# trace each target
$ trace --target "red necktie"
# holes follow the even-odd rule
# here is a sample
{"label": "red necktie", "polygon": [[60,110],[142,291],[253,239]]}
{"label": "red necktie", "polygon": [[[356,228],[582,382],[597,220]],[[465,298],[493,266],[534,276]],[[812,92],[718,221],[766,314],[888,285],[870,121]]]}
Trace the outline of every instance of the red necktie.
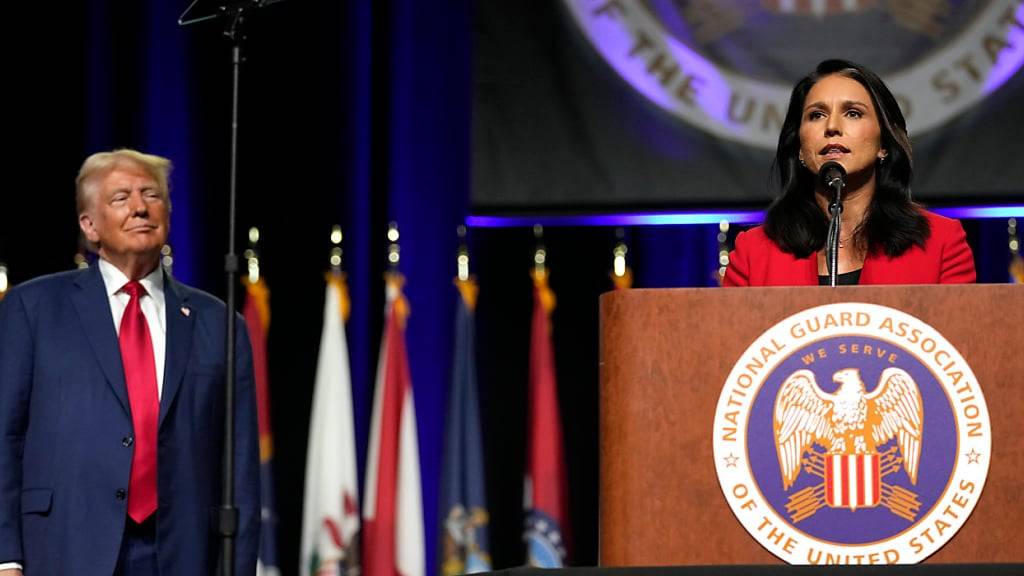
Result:
{"label": "red necktie", "polygon": [[140,306],[140,299],[146,292],[138,281],[131,280],[121,289],[131,297],[121,320],[119,340],[134,430],[134,450],[128,490],[128,514],[136,523],[141,523],[157,509],[157,432],[159,413],[159,403],[153,347],[147,322]]}

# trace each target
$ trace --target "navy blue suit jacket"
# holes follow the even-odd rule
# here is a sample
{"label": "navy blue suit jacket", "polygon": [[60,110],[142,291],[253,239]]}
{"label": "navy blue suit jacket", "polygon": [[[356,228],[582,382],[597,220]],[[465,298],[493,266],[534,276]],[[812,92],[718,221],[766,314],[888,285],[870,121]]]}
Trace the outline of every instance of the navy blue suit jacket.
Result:
{"label": "navy blue suit jacket", "polygon": [[[0,304],[0,562],[21,561],[28,576],[113,574],[126,522],[127,500],[121,490],[127,490],[132,456],[132,422],[116,332],[101,274],[97,267],[46,276],[13,288]],[[163,576],[213,574],[218,560],[218,540],[210,512],[220,504],[222,458],[225,307],[219,299],[179,283],[165,273],[166,325],[166,354],[158,433],[158,507],[156,525],[159,562]],[[240,510],[237,574],[250,575],[255,572],[259,527],[259,454],[251,350],[244,322],[237,320],[236,395],[236,504]]]}

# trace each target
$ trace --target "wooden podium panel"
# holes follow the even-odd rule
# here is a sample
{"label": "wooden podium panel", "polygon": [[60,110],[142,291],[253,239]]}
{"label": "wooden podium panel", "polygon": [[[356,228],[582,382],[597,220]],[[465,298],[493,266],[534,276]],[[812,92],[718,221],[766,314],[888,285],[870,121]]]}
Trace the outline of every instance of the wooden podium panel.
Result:
{"label": "wooden podium panel", "polygon": [[974,372],[984,392],[991,422],[993,454],[984,491],[969,521],[928,562],[953,563],[1024,562],[1024,356],[1024,285],[970,285],[966,286],[856,286],[831,289],[816,287],[632,290],[607,293],[601,298],[600,485],[600,561],[602,566],[648,566],[730,564],[768,564],[781,562],[748,534],[732,512],[720,488],[713,459],[712,432],[716,406],[724,383],[741,354],[767,329],[793,314],[820,305],[844,302],[874,303],[903,311],[934,327],[958,350]]}

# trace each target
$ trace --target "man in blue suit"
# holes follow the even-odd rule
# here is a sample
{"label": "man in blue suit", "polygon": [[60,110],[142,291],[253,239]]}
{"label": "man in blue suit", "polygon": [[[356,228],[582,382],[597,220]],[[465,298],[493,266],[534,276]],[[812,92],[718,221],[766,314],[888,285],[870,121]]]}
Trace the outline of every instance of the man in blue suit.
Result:
{"label": "man in blue suit", "polygon": [[[13,288],[0,303],[0,574],[53,575],[202,575],[215,573],[219,552],[213,512],[220,502],[222,457],[225,305],[213,296],[178,283],[160,267],[160,252],[169,230],[168,160],[128,149],[90,155],[79,173],[76,193],[81,231],[100,256],[91,268],[42,277]],[[235,491],[239,517],[237,543],[237,574],[249,576],[255,572],[259,524],[258,442],[251,351],[244,321],[237,321]]]}

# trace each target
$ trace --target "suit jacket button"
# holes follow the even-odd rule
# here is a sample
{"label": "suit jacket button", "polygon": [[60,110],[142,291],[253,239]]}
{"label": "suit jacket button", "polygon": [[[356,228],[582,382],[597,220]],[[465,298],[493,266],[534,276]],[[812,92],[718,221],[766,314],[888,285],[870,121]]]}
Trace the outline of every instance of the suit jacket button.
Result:
{"label": "suit jacket button", "polygon": [[122,501],[126,499],[127,493],[125,489],[118,489],[116,492],[115,496],[118,501]]}
{"label": "suit jacket button", "polygon": [[127,436],[122,439],[122,445],[125,447],[130,447],[132,446],[134,441],[132,436]]}

